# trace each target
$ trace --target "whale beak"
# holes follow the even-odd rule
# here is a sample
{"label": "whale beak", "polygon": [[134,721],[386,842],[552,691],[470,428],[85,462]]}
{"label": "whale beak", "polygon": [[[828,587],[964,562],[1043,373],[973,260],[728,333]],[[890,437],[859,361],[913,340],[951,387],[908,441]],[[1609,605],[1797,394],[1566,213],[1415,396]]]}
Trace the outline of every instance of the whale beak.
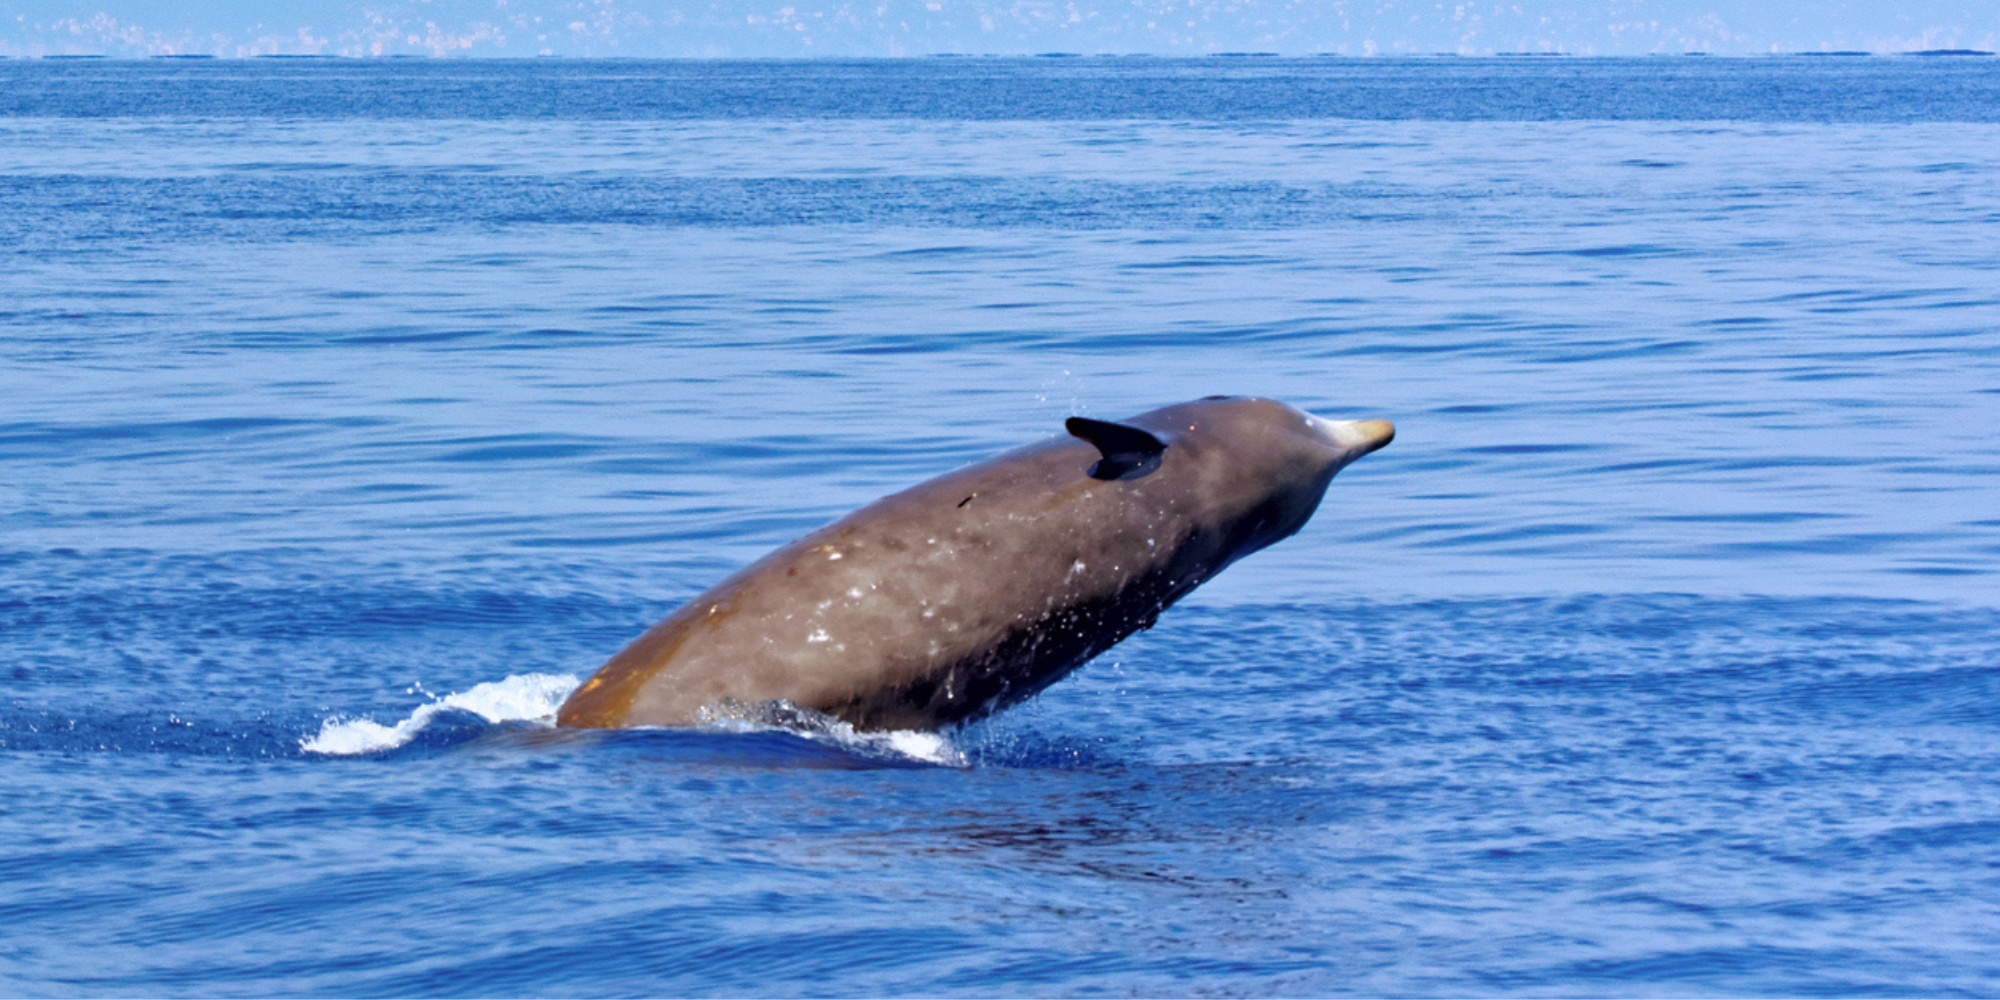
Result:
{"label": "whale beak", "polygon": [[1393,440],[1395,432],[1393,424],[1389,421],[1376,419],[1345,421],[1334,421],[1315,418],[1324,430],[1337,444],[1351,452],[1348,462],[1386,446]]}
{"label": "whale beak", "polygon": [[1370,453],[1391,443],[1395,435],[1395,428],[1390,421],[1379,419],[1370,419],[1352,422],[1352,428],[1361,438],[1362,454]]}

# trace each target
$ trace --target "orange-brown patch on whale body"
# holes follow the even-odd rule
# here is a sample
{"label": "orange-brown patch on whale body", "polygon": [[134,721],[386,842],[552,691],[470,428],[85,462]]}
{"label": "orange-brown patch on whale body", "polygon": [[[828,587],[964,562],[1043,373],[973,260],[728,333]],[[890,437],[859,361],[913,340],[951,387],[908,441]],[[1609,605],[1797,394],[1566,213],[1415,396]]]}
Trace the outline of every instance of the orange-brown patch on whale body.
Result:
{"label": "orange-brown patch on whale body", "polygon": [[701,631],[711,630],[736,612],[732,601],[708,601],[702,614],[689,614],[689,607],[654,626],[619,652],[592,677],[571,694],[558,711],[556,725],[575,728],[616,728],[624,725],[642,689],[683,646]]}

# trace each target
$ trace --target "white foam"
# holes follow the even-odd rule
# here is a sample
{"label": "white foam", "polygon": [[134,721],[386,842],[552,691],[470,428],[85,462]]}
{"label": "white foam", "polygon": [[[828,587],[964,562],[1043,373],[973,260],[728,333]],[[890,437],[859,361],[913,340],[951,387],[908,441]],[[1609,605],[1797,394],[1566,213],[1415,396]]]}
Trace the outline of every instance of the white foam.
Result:
{"label": "white foam", "polygon": [[540,674],[513,675],[502,680],[480,684],[463,692],[451,694],[421,706],[392,727],[371,720],[327,718],[318,734],[301,740],[301,747],[305,752],[329,755],[349,755],[387,751],[408,743],[440,712],[455,710],[473,713],[492,723],[523,721],[542,723],[552,727],[556,710],[580,681],[573,676]]}
{"label": "white foam", "polygon": [[799,733],[808,738],[828,741],[850,748],[879,753],[892,753],[923,762],[955,767],[967,766],[963,754],[945,737],[933,732],[913,731],[860,732],[844,722],[835,722],[822,731],[808,731]]}
{"label": "white foam", "polygon": [[777,714],[783,721],[760,717],[754,712],[748,716],[725,710],[704,709],[701,714],[704,728],[726,732],[781,732],[866,753],[892,754],[923,762],[955,767],[967,766],[965,755],[946,737],[938,733],[909,730],[870,732],[858,731],[847,722],[780,701]]}
{"label": "white foam", "polygon": [[908,731],[893,731],[879,735],[896,751],[912,758],[945,765],[961,767],[966,765],[963,753],[946,738],[934,732]]}
{"label": "white foam", "polygon": [[[577,677],[536,673],[517,675],[437,698],[419,707],[393,726],[365,719],[335,717],[325,720],[318,734],[300,739],[304,752],[334,756],[384,752],[408,744],[440,713],[452,710],[471,712],[492,723],[525,721],[553,727],[556,710],[580,682]],[[892,754],[923,762],[959,767],[965,766],[964,754],[941,734],[917,731],[860,732],[844,721],[788,706],[780,714],[790,722],[745,717],[736,714],[704,712],[704,728],[726,732],[780,731],[866,753]],[[412,692],[424,693],[420,684]]]}

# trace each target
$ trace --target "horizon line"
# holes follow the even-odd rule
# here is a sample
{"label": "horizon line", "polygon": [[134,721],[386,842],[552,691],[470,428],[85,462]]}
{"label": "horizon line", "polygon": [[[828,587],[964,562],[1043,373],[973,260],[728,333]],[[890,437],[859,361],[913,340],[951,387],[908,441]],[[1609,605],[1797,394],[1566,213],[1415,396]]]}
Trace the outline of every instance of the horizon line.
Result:
{"label": "horizon line", "polygon": [[412,52],[362,56],[339,53],[260,53],[245,55],[224,55],[209,53],[154,53],[143,55],[120,55],[104,53],[45,53],[33,55],[0,54],[0,61],[78,61],[137,62],[159,60],[217,61],[469,61],[780,62],[863,61],[896,62],[931,59],[1151,59],[1164,60],[1241,59],[1299,60],[1310,59],[1343,59],[1360,61],[1433,58],[1486,59],[1558,58],[1612,60],[1643,60],[1698,57],[1731,60],[1801,57],[1927,57],[1989,57],[1997,54],[1994,50],[1947,48],[1941,49],[1877,51],[1861,50],[1808,50],[1765,52],[1713,52],[1705,50],[1627,54],[1597,54],[1556,51],[1517,51],[1484,53],[1434,52],[1380,52],[1376,53],[1225,51],[1180,54],[1099,52],[1095,53],[1065,52],[938,52],[895,55],[702,55],[656,56],[547,54],[528,55]]}

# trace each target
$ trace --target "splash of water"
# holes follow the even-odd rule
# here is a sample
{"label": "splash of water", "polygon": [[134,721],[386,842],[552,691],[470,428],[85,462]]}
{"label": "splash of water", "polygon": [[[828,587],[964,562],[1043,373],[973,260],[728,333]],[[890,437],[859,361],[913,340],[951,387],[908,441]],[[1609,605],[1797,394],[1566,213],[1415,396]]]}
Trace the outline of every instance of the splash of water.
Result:
{"label": "splash of water", "polygon": [[300,740],[301,749],[309,753],[337,756],[382,752],[406,745],[440,713],[453,710],[473,713],[492,723],[523,721],[553,726],[556,709],[580,681],[572,676],[531,673],[480,684],[462,692],[447,695],[420,706],[393,727],[369,720],[337,717],[325,720],[318,734]]}
{"label": "splash of water", "polygon": [[[329,756],[347,756],[391,751],[409,743],[441,714],[450,711],[470,712],[493,724],[523,722],[553,728],[556,711],[580,681],[574,676],[531,673],[477,685],[465,691],[434,698],[392,726],[365,719],[338,717],[326,719],[318,733],[299,740],[302,751]],[[720,711],[704,712],[702,729],[738,733],[782,731],[865,754],[886,754],[947,766],[966,766],[965,754],[942,734],[913,731],[861,732],[844,721],[778,701],[753,708],[731,705]],[[424,693],[420,684],[412,690]]]}
{"label": "splash of water", "polygon": [[832,743],[859,753],[896,755],[927,763],[958,767],[968,766],[967,756],[950,738],[939,733],[908,730],[870,732],[856,730],[849,722],[781,700],[754,705],[745,705],[731,700],[720,706],[702,709],[700,715],[703,728],[727,732],[754,732],[783,731],[809,739]]}

